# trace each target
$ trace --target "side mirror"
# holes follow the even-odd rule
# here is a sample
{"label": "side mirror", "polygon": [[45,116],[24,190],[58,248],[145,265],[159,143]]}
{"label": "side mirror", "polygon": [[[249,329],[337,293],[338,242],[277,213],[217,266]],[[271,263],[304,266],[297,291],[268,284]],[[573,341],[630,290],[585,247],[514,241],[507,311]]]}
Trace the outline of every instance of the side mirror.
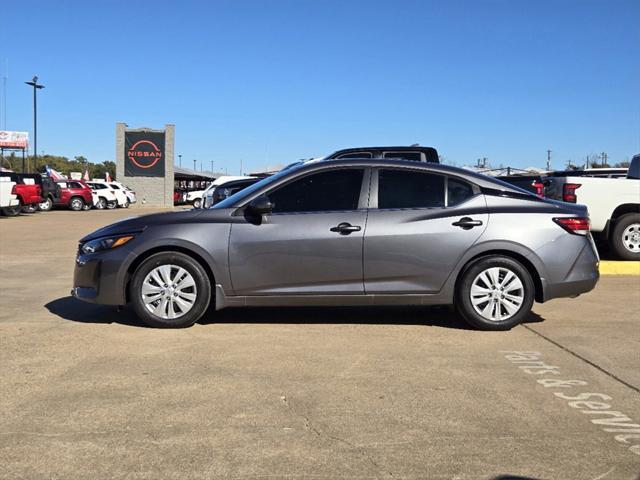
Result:
{"label": "side mirror", "polygon": [[273,204],[266,195],[261,195],[250,202],[247,209],[248,213],[253,215],[260,216],[264,214],[271,213],[273,209]]}

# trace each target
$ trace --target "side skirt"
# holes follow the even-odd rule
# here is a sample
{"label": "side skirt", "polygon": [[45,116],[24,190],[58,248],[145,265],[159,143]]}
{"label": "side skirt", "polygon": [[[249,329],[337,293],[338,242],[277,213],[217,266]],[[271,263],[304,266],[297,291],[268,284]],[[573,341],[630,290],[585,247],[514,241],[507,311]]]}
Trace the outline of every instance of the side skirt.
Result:
{"label": "side skirt", "polygon": [[338,295],[286,295],[242,296],[226,296],[221,285],[217,284],[215,288],[215,309],[219,310],[224,308],[239,307],[280,306],[351,306],[398,305],[447,305],[453,302],[441,294],[388,294]]}

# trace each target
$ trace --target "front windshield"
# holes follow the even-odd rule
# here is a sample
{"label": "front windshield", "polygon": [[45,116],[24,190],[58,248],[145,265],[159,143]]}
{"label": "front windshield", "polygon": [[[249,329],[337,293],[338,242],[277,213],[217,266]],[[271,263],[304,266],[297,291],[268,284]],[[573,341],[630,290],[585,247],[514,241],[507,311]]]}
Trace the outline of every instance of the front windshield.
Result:
{"label": "front windshield", "polygon": [[211,206],[212,209],[230,208],[242,201],[243,198],[252,196],[251,195],[255,192],[279,179],[283,176],[290,173],[292,170],[300,168],[304,166],[304,162],[297,162],[286,167],[277,173],[271,176],[265,178],[239,191],[216,204]]}

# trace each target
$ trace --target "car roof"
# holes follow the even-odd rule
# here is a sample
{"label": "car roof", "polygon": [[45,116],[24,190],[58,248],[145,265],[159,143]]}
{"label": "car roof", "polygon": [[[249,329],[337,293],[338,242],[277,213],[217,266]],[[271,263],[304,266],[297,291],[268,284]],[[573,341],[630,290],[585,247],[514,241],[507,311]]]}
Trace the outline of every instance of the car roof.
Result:
{"label": "car roof", "polygon": [[414,145],[416,146],[388,146],[366,147],[355,147],[338,150],[324,158],[331,159],[337,156],[351,153],[364,152],[372,152],[381,154],[381,153],[390,151],[405,152],[412,152],[419,151],[424,153],[428,161],[436,163],[439,161],[437,150],[433,147]]}
{"label": "car roof", "polygon": [[489,176],[466,169],[437,163],[411,161],[411,160],[390,159],[378,158],[365,158],[361,159],[337,159],[315,160],[299,162],[288,167],[293,172],[297,172],[302,169],[307,170],[349,166],[402,168],[421,170],[460,177],[481,187],[521,193],[524,191],[516,186],[512,185],[494,177]]}

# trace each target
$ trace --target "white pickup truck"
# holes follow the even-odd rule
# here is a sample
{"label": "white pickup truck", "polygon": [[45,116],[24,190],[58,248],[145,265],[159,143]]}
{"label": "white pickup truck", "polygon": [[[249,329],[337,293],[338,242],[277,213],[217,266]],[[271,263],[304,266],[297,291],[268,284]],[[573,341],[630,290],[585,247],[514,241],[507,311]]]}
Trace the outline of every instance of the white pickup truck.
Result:
{"label": "white pickup truck", "polygon": [[19,207],[20,203],[16,194],[13,191],[13,187],[17,184],[12,181],[10,177],[2,177],[0,173],[0,211],[3,215],[12,216],[16,215],[20,211]]}
{"label": "white pickup truck", "polygon": [[545,181],[545,196],[557,200],[582,204],[588,207],[591,224],[591,230],[597,240],[606,241],[618,257],[628,260],[640,260],[640,155],[635,155],[632,160],[626,176],[622,178],[607,178],[584,176],[547,177]]}

